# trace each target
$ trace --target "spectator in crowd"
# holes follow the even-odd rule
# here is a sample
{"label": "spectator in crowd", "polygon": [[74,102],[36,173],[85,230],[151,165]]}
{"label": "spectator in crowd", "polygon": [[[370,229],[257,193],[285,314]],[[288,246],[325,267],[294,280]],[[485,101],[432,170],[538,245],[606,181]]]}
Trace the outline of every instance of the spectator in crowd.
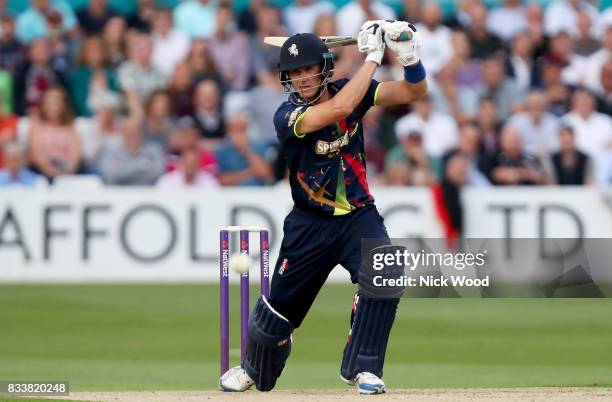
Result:
{"label": "spectator in crowd", "polygon": [[546,10],[544,21],[544,27],[547,35],[552,36],[562,31],[568,32],[572,38],[579,38],[579,12],[587,13],[591,20],[593,35],[598,38],[597,28],[599,23],[599,14],[597,8],[585,0],[555,0]]}
{"label": "spectator in crowd", "polygon": [[96,172],[96,162],[100,149],[106,146],[106,143],[120,141],[120,118],[119,114],[121,106],[121,98],[117,92],[103,92],[91,100],[90,106],[94,116],[87,118],[76,118],[75,125],[80,138],[83,161],[88,172]]}
{"label": "spectator in crowd", "polygon": [[59,87],[53,87],[46,92],[43,98],[39,118],[31,121],[29,136],[29,151],[31,167],[51,180],[60,175],[75,174],[79,171],[81,163],[81,148],[79,138],[74,125],[74,118],[66,91]]}
{"label": "spectator in crowd", "polygon": [[334,71],[333,80],[349,77],[353,76],[357,71],[363,62],[363,57],[362,55],[355,46],[346,46],[335,49]]}
{"label": "spectator in crowd", "polygon": [[152,43],[150,37],[145,34],[139,33],[134,35],[129,45],[129,59],[120,65],[118,72],[119,83],[126,96],[128,106],[132,113],[138,113],[141,108],[141,104],[145,102],[152,92],[165,86],[167,80],[165,76],[154,67],[151,62],[152,50]]}
{"label": "spectator in crowd", "polygon": [[256,32],[249,38],[252,60],[252,68],[251,72],[256,79],[259,74],[266,74],[272,71],[276,71],[279,60],[279,52],[278,48],[264,44],[264,38],[267,36],[288,36],[287,32],[281,22],[279,9],[265,3],[256,11],[257,28]]}
{"label": "spectator in crowd", "polygon": [[368,20],[396,20],[394,10],[381,1],[377,0],[358,0],[350,2],[337,11],[336,18],[339,35],[354,35],[359,31],[362,24]]}
{"label": "spectator in crowd", "polygon": [[571,127],[575,134],[575,141],[578,148],[593,158],[596,165],[597,166],[599,156],[612,146],[612,124],[610,116],[605,115],[595,111],[595,100],[592,94],[583,89],[577,89],[572,97],[571,111],[562,118],[563,123]]}
{"label": "spectator in crowd", "polygon": [[422,4],[421,0],[404,0],[402,3],[402,14],[398,20],[405,21],[409,21],[415,24],[421,22],[422,10]]}
{"label": "spectator in crowd", "polygon": [[211,80],[203,80],[196,87],[193,100],[194,108],[193,118],[206,148],[211,149],[218,144],[220,139],[224,138],[225,128],[225,122],[222,112],[220,94],[217,84]]}
{"label": "spectator in crowd", "polygon": [[533,48],[530,35],[524,31],[516,34],[511,42],[510,53],[506,61],[506,71],[508,76],[512,77],[522,92],[525,93],[531,88],[535,86],[538,82],[537,71],[533,56]]}
{"label": "spectator in crowd", "polygon": [[602,66],[600,74],[600,78],[602,87],[597,98],[597,110],[601,113],[612,117],[612,57]]}
{"label": "spectator in crowd", "polygon": [[267,146],[258,142],[250,141],[247,134],[248,122],[244,114],[234,114],[228,118],[226,140],[215,150],[216,158],[219,168],[219,180],[222,185],[258,186],[270,183],[273,178],[273,172],[271,164],[267,158]]}
{"label": "spectator in crowd", "polygon": [[79,56],[78,65],[73,68],[70,74],[70,91],[77,116],[92,116],[91,103],[96,96],[105,96],[100,94],[110,91],[114,92],[119,90],[119,84],[114,69],[111,68],[110,63],[103,38],[99,36],[91,36],[85,39],[85,40]]}
{"label": "spectator in crowd", "polygon": [[287,100],[287,96],[282,87],[277,76],[269,72],[262,73],[258,77],[258,85],[253,88],[249,91],[245,109],[250,118],[250,122],[256,129],[258,140],[268,144],[274,144],[278,143],[276,132],[274,125],[274,114],[279,104]]}
{"label": "spectator in crowd", "polygon": [[[0,108],[0,149],[5,145],[11,142],[15,141],[16,137],[17,129],[17,118],[14,114],[10,113],[4,108]],[[0,154],[0,168],[4,167],[4,162],[1,151]]]}
{"label": "spectator in crowd", "polygon": [[505,71],[503,61],[498,58],[491,58],[484,61],[482,65],[482,85],[476,90],[480,97],[490,97],[495,101],[497,109],[498,117],[501,120],[508,118],[520,102],[524,94],[517,86],[515,80],[505,75]]}
{"label": "spectator in crowd", "polygon": [[17,68],[23,61],[24,51],[24,47],[17,39],[15,35],[15,24],[14,17],[10,14],[3,14],[0,18],[0,68],[7,70],[12,75],[16,74]]}
{"label": "spectator in crowd", "polygon": [[218,186],[218,180],[212,175],[204,170],[200,169],[200,155],[197,148],[186,148],[181,153],[179,164],[177,169],[161,176],[157,182],[156,187],[163,189],[176,189],[195,188],[212,189]]}
{"label": "spectator in crowd", "polygon": [[165,171],[165,159],[163,150],[158,143],[143,141],[143,136],[140,126],[140,122],[134,119],[126,119],[123,123],[121,129],[122,136],[121,141],[108,143],[101,149],[98,161],[98,169],[106,183],[112,185],[153,185]]}
{"label": "spectator in crowd", "polygon": [[483,59],[499,52],[503,51],[503,44],[501,39],[488,28],[487,23],[487,11],[484,5],[479,3],[476,3],[468,9],[471,24],[466,30],[469,39],[471,52],[470,57],[474,59]]}
{"label": "spectator in crowd", "polygon": [[454,14],[449,22],[455,29],[460,29],[462,30],[468,28],[471,24],[471,8],[477,5],[483,5],[479,0],[460,0],[456,5],[454,10]]}
{"label": "spectator in crowd", "polygon": [[482,146],[482,151],[485,156],[490,159],[497,155],[499,148],[499,133],[502,125],[497,117],[496,105],[493,99],[485,97],[480,100],[477,114],[475,120],[476,125],[480,132],[480,139]]}
{"label": "spectator in crowd", "polygon": [[427,155],[433,159],[432,167],[437,177],[440,177],[440,159],[445,152],[456,145],[458,132],[456,123],[453,118],[445,114],[439,113],[432,110],[432,103],[429,97],[427,96],[413,103],[413,112],[403,117],[396,122],[395,127],[396,135],[401,138],[415,131],[421,133],[423,137],[423,147]]}
{"label": "spectator in crowd", "polygon": [[160,8],[155,11],[152,23],[153,52],[152,57],[152,64],[157,70],[168,77],[172,74],[176,65],[186,57],[190,47],[190,38],[184,33],[173,28],[171,11],[166,8]]}
{"label": "spectator in crowd", "polygon": [[512,125],[506,124],[502,130],[500,137],[500,152],[493,161],[493,167],[491,173],[491,178],[494,183],[500,185],[536,185],[546,184],[547,178],[541,163],[538,158],[524,151],[522,146],[520,134]]}
{"label": "spectator in crowd", "polygon": [[612,60],[612,24],[611,22],[605,31],[601,41],[601,49],[589,56],[584,62],[584,85],[594,93],[600,96],[604,95],[604,87],[603,89],[604,78],[602,75],[603,66]]}
{"label": "spectator in crowd", "polygon": [[575,40],[575,44],[574,48],[577,55],[585,57],[589,56],[598,50],[601,46],[600,42],[595,37],[593,34],[591,17],[589,15],[586,11],[581,10],[578,14],[578,36]]}
{"label": "spectator in crowd", "polygon": [[491,11],[487,23],[489,30],[506,42],[509,42],[518,33],[526,29],[527,27],[526,8],[521,4],[521,0],[504,0],[502,6]]}
{"label": "spectator in crowd", "polygon": [[[451,114],[460,124],[466,122],[475,114],[479,95],[474,89],[481,84],[481,66],[475,61],[470,58],[470,45],[467,37],[465,33],[461,31],[455,31],[452,36],[453,56],[440,72],[437,78],[443,97],[441,101],[438,101],[437,110],[444,111],[449,109]],[[442,101],[448,103],[448,108],[439,105]],[[432,86],[432,92],[435,92],[435,86]]]}
{"label": "spectator in crowd", "polygon": [[[59,135],[38,135],[56,154],[62,153],[60,168],[71,163],[72,132],[76,130],[79,160],[75,171],[96,172],[105,153],[123,149],[129,163],[142,159],[140,151],[126,152],[126,131],[138,131],[137,149],[156,143],[169,170],[177,167],[182,154],[199,153],[200,167],[216,176],[216,151],[219,146],[228,156],[221,183],[269,184],[283,177],[286,169],[278,155],[278,143],[270,114],[286,96],[276,77],[278,49],[262,43],[265,36],[287,36],[296,31],[313,31],[320,36],[355,34],[366,19],[392,19],[395,13],[386,0],[358,0],[349,2],[334,15],[334,7],[341,4],[332,0],[251,1],[236,21],[231,10],[245,5],[218,0],[137,0],[137,12],[127,20],[113,12],[110,0],[27,0],[29,8],[14,21],[4,1],[0,0],[0,145],[17,141],[31,152],[34,132],[63,132]],[[505,183],[544,183],[542,164],[557,182],[612,182],[612,123],[612,10],[598,12],[590,0],[486,0],[439,1],[401,0],[393,6],[411,22],[416,23],[423,42],[421,56],[428,68],[429,98],[408,107],[373,109],[364,119],[364,138],[368,150],[369,181],[398,185],[431,185],[438,180],[445,196],[473,181],[475,166],[496,182],[493,172]],[[356,46],[335,49],[335,79],[352,76],[363,59]],[[55,87],[68,88],[77,119],[64,118],[65,98],[55,107],[40,108],[46,92]],[[380,82],[403,74],[401,67],[392,57],[376,77]],[[239,115],[226,130],[248,134],[248,138],[226,134],[225,116]],[[69,4],[84,3],[77,14],[79,27]],[[46,151],[32,157],[32,169],[40,169],[37,164]],[[127,106],[128,124],[121,126],[123,106]],[[501,121],[508,124],[504,130],[505,146],[500,141]],[[561,124],[570,127],[558,136]],[[157,8],[176,3],[173,9]]]}
{"label": "spectator in crowd", "polygon": [[162,149],[166,149],[169,138],[174,128],[170,112],[170,99],[166,90],[157,90],[151,94],[145,105],[145,112],[142,126],[143,138],[144,142],[153,142],[159,144]]}
{"label": "spectator in crowd", "polygon": [[509,123],[516,128],[520,135],[523,146],[526,152],[537,156],[542,159],[558,149],[559,127],[560,129],[558,118],[547,111],[548,107],[546,96],[542,91],[533,91],[526,96],[524,103],[524,111],[514,115],[509,119]]}
{"label": "spectator in crowd", "polygon": [[220,88],[223,88],[223,83],[222,78],[215,64],[211,55],[209,46],[206,40],[202,39],[193,39],[186,60],[192,70],[194,81],[198,82],[204,80],[209,79],[215,81]]}
{"label": "spectator in crowd", "polygon": [[[384,108],[380,107],[374,107],[369,109],[362,119],[362,127],[364,139],[364,147],[368,150],[366,156],[366,163],[368,179],[370,183],[377,183],[384,173],[385,166],[386,150],[382,144],[381,138],[383,133],[382,120],[384,113]],[[282,160],[285,157],[281,156]]]}
{"label": "spectator in crowd", "polygon": [[216,159],[214,152],[202,146],[198,130],[192,117],[190,116],[185,116],[177,120],[176,129],[173,134],[168,145],[170,153],[167,158],[168,166],[168,170],[172,171],[178,168],[179,158],[184,150],[193,149],[197,149],[199,153],[200,167],[199,168],[216,177],[218,170]]}
{"label": "spectator in crowd", "polygon": [[548,54],[539,61],[539,68],[540,86],[546,93],[549,105],[548,111],[558,117],[561,116],[567,112],[567,105],[569,98],[569,88],[562,82],[561,75],[562,70],[565,64],[562,60],[552,54]]}
{"label": "spectator in crowd", "polygon": [[260,27],[256,19],[257,14],[261,8],[270,4],[265,0],[252,0],[248,2],[248,6],[242,9],[237,16],[237,24],[239,30],[245,32],[250,35],[255,34]]}
{"label": "spectator in crowd", "polygon": [[387,154],[385,162],[386,169],[385,173],[387,185],[403,185],[426,186],[432,184],[436,178],[431,166],[437,163],[425,150],[423,144],[423,137],[420,131],[413,130],[408,132],[398,133],[398,137],[399,144],[390,150]]}
{"label": "spectator in crowd", "polygon": [[108,20],[104,27],[103,35],[106,51],[109,57],[109,59],[113,68],[117,68],[122,63],[126,60],[126,45],[125,41],[126,27],[126,22],[121,16],[115,16]]}
{"label": "spectator in crowd", "polygon": [[11,141],[0,148],[3,152],[3,159],[6,161],[5,168],[0,169],[0,188],[15,186],[22,186],[31,187],[40,183],[42,179],[40,176],[27,168],[25,153],[19,144]]}
{"label": "spectator in crowd", "polygon": [[84,31],[86,35],[98,35],[102,33],[107,22],[113,17],[117,15],[116,13],[107,6],[107,0],[90,0],[88,5],[77,12],[77,16],[80,28]]}
{"label": "spectator in crowd", "polygon": [[443,177],[440,187],[443,205],[448,217],[448,221],[444,222],[446,231],[446,237],[451,238],[460,237],[463,230],[463,210],[460,193],[461,188],[470,184],[470,162],[469,158],[461,153],[457,153],[450,156],[448,162],[446,163]]}
{"label": "spectator in crowd", "polygon": [[40,106],[45,93],[50,87],[58,85],[67,88],[67,81],[64,75],[51,65],[51,56],[47,39],[39,39],[32,42],[30,46],[28,60],[18,68],[14,78],[13,93],[13,104],[16,112],[20,115],[31,114],[31,108],[36,109]]}
{"label": "spectator in crowd", "polygon": [[560,132],[559,137],[559,142],[560,146],[558,151],[552,154],[551,159],[553,183],[560,185],[577,185],[592,184],[593,180],[592,161],[587,155],[576,148],[574,130],[570,127],[563,127]]}
{"label": "spectator in crowd", "polygon": [[527,26],[526,31],[529,35],[534,48],[534,57],[541,57],[547,52],[548,38],[544,29],[544,18],[543,11],[539,4],[535,3],[532,3],[526,6],[526,12]]}
{"label": "spectator in crowd", "polygon": [[447,180],[448,170],[448,164],[454,156],[459,154],[465,157],[468,163],[468,167],[466,173],[466,179],[463,183],[468,185],[483,186],[491,185],[486,175],[490,173],[490,160],[485,154],[481,152],[480,135],[477,125],[467,123],[461,126],[459,130],[459,137],[457,146],[444,154],[443,159],[443,166],[442,171],[444,175],[443,181]]}
{"label": "spectator in crowd", "polygon": [[66,32],[73,31],[76,27],[78,22],[70,4],[63,0],[30,0],[31,5],[18,16],[16,23],[16,34],[18,39],[24,43],[30,43],[36,39],[48,36],[51,26],[55,25],[59,25],[62,32]]}
{"label": "spectator in crowd", "polygon": [[575,86],[582,85],[584,78],[585,58],[577,55],[574,52],[574,44],[569,34],[565,31],[561,31],[552,37],[549,42],[550,52],[553,56],[558,57],[564,64],[561,74],[562,81],[567,85]]}
{"label": "spectator in crowd", "polygon": [[391,163],[386,165],[385,170],[384,183],[386,186],[390,186],[403,187],[412,185],[411,174],[410,170],[408,165],[404,163]]}
{"label": "spectator in crowd", "polygon": [[175,67],[173,74],[172,74],[168,88],[168,93],[170,100],[171,115],[179,117],[193,114],[193,106],[192,102],[194,90],[194,81],[192,68],[186,61],[180,61]]}
{"label": "spectator in crowd", "polygon": [[153,23],[153,19],[155,14],[155,0],[137,0],[137,9],[136,13],[130,16],[127,20],[127,26],[138,31],[146,33],[150,32]]}
{"label": "spectator in crowd", "polygon": [[218,7],[216,15],[216,28],[214,33],[210,39],[210,52],[215,64],[220,72],[225,85],[233,90],[240,91],[246,90],[249,84],[251,69],[249,43],[247,36],[243,33],[236,30],[236,26],[231,7],[223,5]]}
{"label": "spectator in crowd", "polygon": [[215,32],[216,28],[215,16],[217,5],[217,0],[185,0],[174,9],[173,17],[176,28],[193,38],[209,38]]}
{"label": "spectator in crowd", "polygon": [[429,73],[434,76],[446,65],[453,55],[453,49],[451,43],[451,30],[442,24],[441,14],[439,6],[435,3],[431,2],[424,5],[422,9],[422,22],[416,25],[418,31],[422,42],[422,46],[419,53],[422,61],[427,67]]}
{"label": "spectator in crowd", "polygon": [[289,31],[289,35],[293,35],[297,33],[314,32],[315,21],[320,15],[327,14],[334,14],[335,8],[333,4],[324,0],[296,0],[285,9],[284,14],[284,18]]}
{"label": "spectator in crowd", "polygon": [[313,33],[319,37],[326,36],[333,36],[337,35],[337,29],[335,17],[333,14],[320,14],[315,21],[313,29]]}

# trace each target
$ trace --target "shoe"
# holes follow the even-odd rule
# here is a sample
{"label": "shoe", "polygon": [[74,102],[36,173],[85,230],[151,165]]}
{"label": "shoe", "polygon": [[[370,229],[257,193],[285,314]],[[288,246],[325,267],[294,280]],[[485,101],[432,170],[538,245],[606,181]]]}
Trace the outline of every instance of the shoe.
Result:
{"label": "shoe", "polygon": [[355,381],[354,380],[350,380],[343,377],[341,373],[340,375],[340,379],[345,383],[350,386],[354,386],[355,385]]}
{"label": "shoe", "polygon": [[219,382],[219,390],[226,392],[243,392],[249,389],[254,383],[254,382],[249,376],[241,366],[237,366],[230,369],[220,377]]}
{"label": "shoe", "polygon": [[385,385],[383,381],[377,376],[369,372],[361,372],[356,375],[355,380],[358,389],[360,394],[380,394],[385,393]]}

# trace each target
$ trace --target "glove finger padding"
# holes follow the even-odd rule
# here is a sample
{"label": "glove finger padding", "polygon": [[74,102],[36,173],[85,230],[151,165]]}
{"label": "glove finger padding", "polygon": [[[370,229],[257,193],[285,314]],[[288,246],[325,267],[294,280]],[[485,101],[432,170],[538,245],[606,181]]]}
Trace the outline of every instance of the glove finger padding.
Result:
{"label": "glove finger padding", "polygon": [[362,26],[359,33],[358,42],[358,48],[360,52],[364,53],[368,53],[374,51],[380,50],[385,47],[382,39],[382,35],[383,31],[381,28],[379,21],[366,21]]}
{"label": "glove finger padding", "polygon": [[397,60],[404,66],[409,66],[418,63],[419,59],[418,51],[420,47],[418,32],[412,31],[412,39],[405,41],[394,40],[385,30],[384,36],[386,45],[390,49],[397,55]]}
{"label": "glove finger padding", "polygon": [[385,39],[388,38],[392,40],[397,40],[400,38],[401,34],[407,32],[411,31],[410,25],[407,23],[409,22],[401,21],[385,20],[381,22],[381,26],[385,34]]}
{"label": "glove finger padding", "polygon": [[385,45],[383,39],[383,31],[380,25],[380,21],[368,21],[362,25],[358,39],[358,48],[360,52],[367,53],[366,61],[373,61],[380,65],[384,54]]}

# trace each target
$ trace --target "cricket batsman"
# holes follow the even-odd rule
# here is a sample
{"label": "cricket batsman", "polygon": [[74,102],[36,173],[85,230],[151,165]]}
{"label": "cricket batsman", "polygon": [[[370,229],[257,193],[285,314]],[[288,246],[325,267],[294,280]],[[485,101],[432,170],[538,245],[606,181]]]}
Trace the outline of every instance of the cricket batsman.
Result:
{"label": "cricket batsman", "polygon": [[[427,92],[426,74],[418,54],[419,44],[416,29],[408,22],[375,20],[362,24],[358,39],[359,51],[367,54],[365,61],[353,78],[331,81],[334,71],[333,56],[320,38],[312,34],[297,34],[289,38],[281,48],[279,68],[281,82],[290,95],[275,113],[274,122],[283,153],[288,163],[294,208],[285,219],[280,254],[275,266],[269,298],[260,296],[249,318],[249,344],[241,365],[230,369],[220,377],[219,388],[225,391],[245,391],[254,384],[259,391],[272,391],[290,353],[293,330],[299,327],[332,269],[339,264],[349,271],[353,283],[358,283],[361,260],[361,238],[375,238],[390,243],[383,219],[377,210],[366,179],[366,161],[361,120],[370,107],[404,104],[417,100]],[[394,320],[399,298],[385,299],[360,297],[356,293],[351,314],[351,326],[340,369],[341,379],[351,385],[356,385],[360,394],[384,394],[383,367],[387,343]],[[393,51],[404,68],[404,80],[379,83],[372,78],[384,55],[385,46]]]}

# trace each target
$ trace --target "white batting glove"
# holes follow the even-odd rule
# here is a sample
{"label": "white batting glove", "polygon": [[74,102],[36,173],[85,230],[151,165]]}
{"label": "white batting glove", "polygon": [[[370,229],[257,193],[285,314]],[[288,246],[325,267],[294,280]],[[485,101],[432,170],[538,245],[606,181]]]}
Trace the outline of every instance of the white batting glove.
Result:
{"label": "white batting glove", "polygon": [[[385,43],[397,56],[397,60],[404,66],[408,66],[416,64],[419,62],[419,56],[418,52],[420,45],[419,36],[416,29],[413,25],[403,21],[394,21],[392,22],[386,21],[382,24],[383,26]],[[407,40],[397,40],[401,39],[402,33],[404,37],[407,34],[413,38]]]}
{"label": "white batting glove", "polygon": [[380,65],[384,54],[385,46],[383,39],[383,31],[381,27],[381,21],[367,21],[361,27],[358,38],[358,48],[360,52],[367,53],[366,61],[370,60]]}
{"label": "white batting glove", "polygon": [[412,31],[408,22],[403,21],[387,20],[382,20],[380,24],[384,32],[390,40],[398,40],[401,34],[407,32],[412,32]]}

